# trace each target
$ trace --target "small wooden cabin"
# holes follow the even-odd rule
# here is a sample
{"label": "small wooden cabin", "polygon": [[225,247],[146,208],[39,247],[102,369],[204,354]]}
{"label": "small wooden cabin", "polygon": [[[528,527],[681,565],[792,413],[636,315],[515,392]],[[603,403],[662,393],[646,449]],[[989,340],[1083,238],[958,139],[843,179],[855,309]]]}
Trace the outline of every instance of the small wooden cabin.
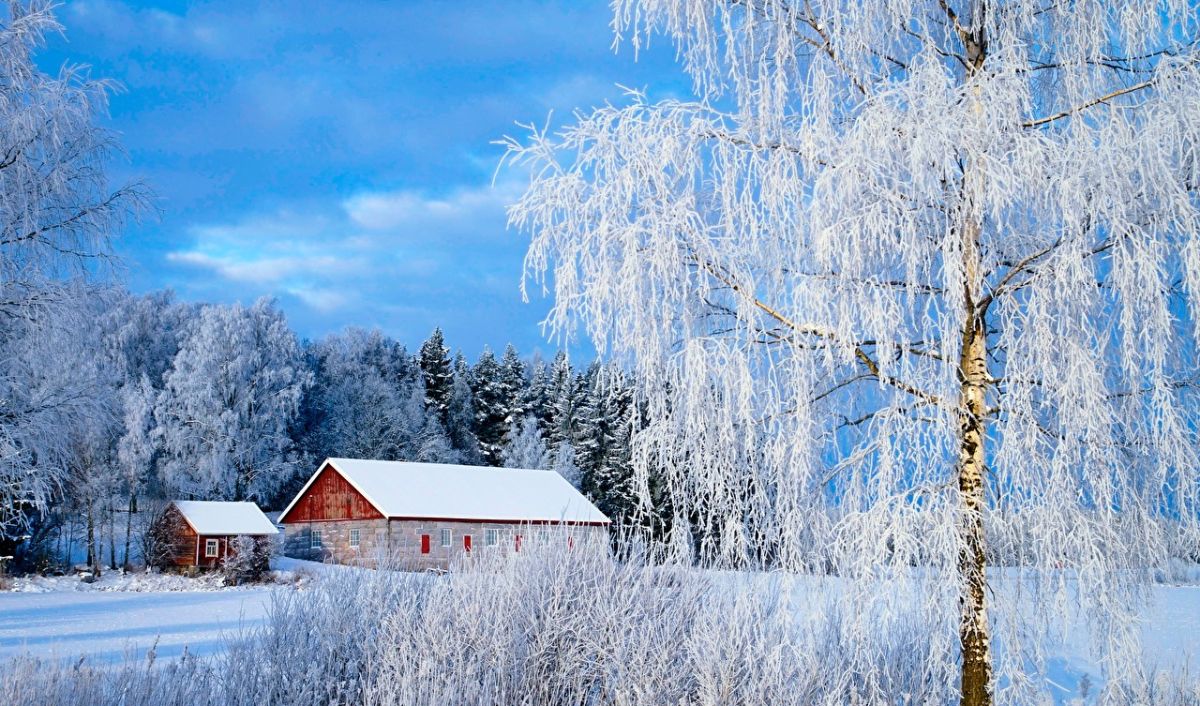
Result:
{"label": "small wooden cabin", "polygon": [[284,530],[284,552],[289,556],[320,561],[371,565],[384,556],[400,568],[415,570],[448,568],[455,559],[478,552],[518,552],[530,543],[568,547],[584,541],[605,541],[611,520],[559,474],[553,471],[334,458],[324,461],[278,519]]}
{"label": "small wooden cabin", "polygon": [[253,502],[187,501],[174,501],[164,511],[154,529],[161,545],[159,564],[178,567],[219,568],[226,558],[236,553],[236,537],[249,536],[261,545],[269,542],[280,532]]}

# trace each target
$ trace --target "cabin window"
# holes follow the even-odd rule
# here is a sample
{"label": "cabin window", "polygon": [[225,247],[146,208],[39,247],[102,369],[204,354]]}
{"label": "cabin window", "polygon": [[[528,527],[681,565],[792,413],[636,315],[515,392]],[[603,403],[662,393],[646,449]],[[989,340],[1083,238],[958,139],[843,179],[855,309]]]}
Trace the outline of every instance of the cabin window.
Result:
{"label": "cabin window", "polygon": [[219,552],[219,542],[215,539],[207,539],[205,543],[205,557],[210,558],[217,557]]}
{"label": "cabin window", "polygon": [[351,529],[349,532],[349,545],[354,548],[359,547],[361,538],[359,529]]}
{"label": "cabin window", "polygon": [[320,549],[323,547],[322,540],[322,534],[321,530],[311,530],[310,537],[310,549]]}
{"label": "cabin window", "polygon": [[485,546],[489,547],[493,547],[497,545],[499,541],[499,530],[495,529],[485,529]]}
{"label": "cabin window", "polygon": [[452,530],[444,528],[440,530],[440,545],[447,548],[451,546],[452,542]]}

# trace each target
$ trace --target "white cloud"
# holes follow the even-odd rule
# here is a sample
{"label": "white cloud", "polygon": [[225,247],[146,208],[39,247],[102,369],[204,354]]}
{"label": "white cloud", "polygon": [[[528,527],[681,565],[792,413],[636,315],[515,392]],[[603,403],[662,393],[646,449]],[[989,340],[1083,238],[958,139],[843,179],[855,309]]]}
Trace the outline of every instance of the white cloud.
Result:
{"label": "white cloud", "polygon": [[[324,313],[353,306],[380,306],[380,298],[446,296],[450,292],[487,286],[488,270],[498,266],[495,253],[515,250],[516,240],[505,233],[505,205],[516,197],[516,190],[508,183],[497,187],[458,188],[445,195],[429,195],[413,190],[363,191],[323,211],[281,210],[271,214],[252,216],[230,223],[201,225],[190,228],[191,244],[168,253],[167,262],[212,273],[218,280],[204,285],[216,288],[221,281],[236,285],[248,295],[277,294],[293,297],[311,310]],[[517,267],[520,259],[514,256],[512,266]]]}
{"label": "white cloud", "polygon": [[459,226],[475,224],[485,220],[503,224],[505,206],[516,198],[517,190],[514,183],[506,182],[491,186],[459,189],[445,196],[429,196],[413,190],[381,191],[360,193],[345,200],[342,205],[351,222],[366,229],[381,230],[434,225],[447,226]]}
{"label": "white cloud", "polygon": [[116,0],[75,0],[63,10],[72,27],[81,27],[124,45],[166,47],[176,50],[208,54],[220,54],[231,42],[231,38],[216,24],[192,15],[180,15],[156,8],[137,8]]}
{"label": "white cloud", "polygon": [[207,268],[215,271],[228,279],[251,283],[266,284],[277,283],[298,275],[309,275],[331,273],[343,273],[352,268],[350,263],[331,256],[279,257],[248,256],[239,254],[213,255],[194,250],[170,252],[167,256],[169,261]]}
{"label": "white cloud", "polygon": [[344,292],[331,289],[315,288],[293,287],[285,290],[290,294],[296,297],[315,310],[323,313],[327,313],[340,308],[349,303],[349,298]]}

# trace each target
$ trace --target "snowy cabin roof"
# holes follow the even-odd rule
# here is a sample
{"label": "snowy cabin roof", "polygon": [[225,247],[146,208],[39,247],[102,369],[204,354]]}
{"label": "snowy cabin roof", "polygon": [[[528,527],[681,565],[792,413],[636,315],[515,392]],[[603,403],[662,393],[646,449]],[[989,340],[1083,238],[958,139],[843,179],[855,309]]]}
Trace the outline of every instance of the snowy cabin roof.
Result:
{"label": "snowy cabin roof", "polygon": [[174,501],[174,506],[178,509],[192,529],[200,535],[268,535],[277,534],[278,530],[253,502],[189,501]]}
{"label": "snowy cabin roof", "polygon": [[610,520],[556,471],[336,458],[329,458],[323,463],[280,516],[283,520],[327,466],[332,467],[386,518],[417,518],[513,522],[553,522],[609,524]]}

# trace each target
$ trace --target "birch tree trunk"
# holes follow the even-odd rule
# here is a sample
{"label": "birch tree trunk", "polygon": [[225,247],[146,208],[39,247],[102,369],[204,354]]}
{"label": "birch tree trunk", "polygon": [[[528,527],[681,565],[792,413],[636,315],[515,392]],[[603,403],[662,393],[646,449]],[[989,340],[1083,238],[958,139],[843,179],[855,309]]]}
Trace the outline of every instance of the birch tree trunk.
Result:
{"label": "birch tree trunk", "polygon": [[[961,509],[959,578],[962,583],[960,602],[962,611],[960,629],[961,659],[961,706],[986,706],[992,703],[990,688],[991,672],[990,631],[986,599],[986,563],[983,518],[985,498],[986,436],[986,394],[988,385],[986,307],[981,305],[982,267],[980,249],[983,214],[982,205],[986,178],[977,155],[967,155],[964,177],[961,230],[963,267],[963,325],[958,374],[960,385],[958,407],[959,429],[959,448],[956,472]],[[982,72],[988,51],[983,19],[987,3],[979,1],[973,12],[978,29],[967,31],[955,21],[968,58],[966,79],[970,84]],[[979,88],[974,86],[972,113],[982,123],[984,108],[980,99]]]}
{"label": "birch tree trunk", "polygon": [[[991,676],[990,634],[986,600],[986,563],[984,545],[983,517],[985,494],[984,476],[985,462],[985,395],[987,382],[986,363],[986,331],[983,317],[973,312],[964,327],[960,369],[962,379],[959,416],[960,420],[960,445],[957,473],[958,487],[962,508],[960,578],[963,584],[960,636],[962,661],[961,702],[962,706],[983,706],[992,702],[989,687]],[[974,308],[968,294],[968,311]]]}
{"label": "birch tree trunk", "polygon": [[127,517],[123,559],[123,566],[127,572],[132,568],[130,560],[131,530],[132,518],[137,509],[137,496],[135,492],[131,492],[129,499],[129,504],[127,510]]}
{"label": "birch tree trunk", "polygon": [[93,573],[98,572],[99,559],[97,555],[95,540],[96,538],[93,505],[90,499],[87,506],[86,529],[87,553],[87,565],[89,569],[92,569]]}

